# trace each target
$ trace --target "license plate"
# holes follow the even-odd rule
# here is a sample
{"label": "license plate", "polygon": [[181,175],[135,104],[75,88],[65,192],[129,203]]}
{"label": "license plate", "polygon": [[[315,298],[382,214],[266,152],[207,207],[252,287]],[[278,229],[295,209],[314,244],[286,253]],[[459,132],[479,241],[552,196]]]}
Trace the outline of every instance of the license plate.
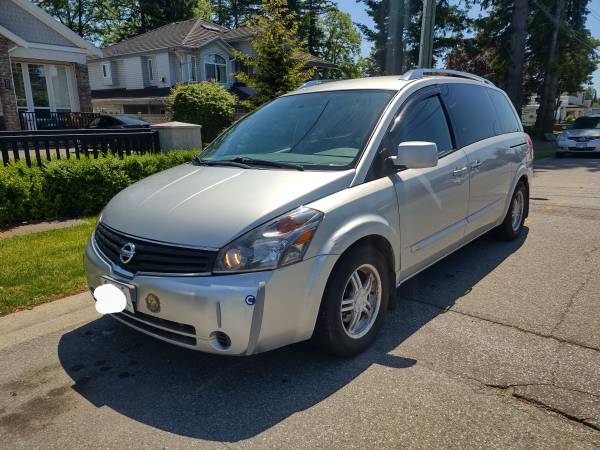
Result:
{"label": "license plate", "polygon": [[580,142],[576,143],[576,148],[587,148],[588,144],[585,142]]}
{"label": "license plate", "polygon": [[108,277],[101,277],[102,284],[111,284],[113,285],[123,292],[126,298],[126,310],[132,313],[135,313],[136,291],[135,286],[127,284],[120,282]]}

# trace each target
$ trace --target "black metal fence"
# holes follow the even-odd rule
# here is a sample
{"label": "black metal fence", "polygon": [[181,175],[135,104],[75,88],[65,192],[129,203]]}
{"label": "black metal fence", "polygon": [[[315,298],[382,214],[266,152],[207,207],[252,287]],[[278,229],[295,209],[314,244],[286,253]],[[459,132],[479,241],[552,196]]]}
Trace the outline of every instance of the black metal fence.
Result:
{"label": "black metal fence", "polygon": [[67,158],[96,158],[110,154],[122,157],[134,153],[139,154],[160,152],[158,131],[146,128],[133,129],[55,130],[31,131],[10,131],[0,132],[0,151],[4,166],[12,160],[24,160],[29,166],[35,161],[41,165],[44,160]]}
{"label": "black metal fence", "polygon": [[31,112],[27,111],[19,111],[21,130],[37,130],[80,129],[87,128],[90,122],[101,114],[90,112],[62,112],[40,111]]}

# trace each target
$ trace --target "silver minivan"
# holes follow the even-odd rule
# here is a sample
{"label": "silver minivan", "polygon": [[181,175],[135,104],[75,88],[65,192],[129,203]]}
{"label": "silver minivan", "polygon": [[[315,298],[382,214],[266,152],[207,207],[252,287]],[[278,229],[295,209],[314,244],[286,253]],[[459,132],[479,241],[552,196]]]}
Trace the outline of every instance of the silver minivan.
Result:
{"label": "silver minivan", "polygon": [[532,180],[533,146],[506,94],[484,79],[470,74],[436,69],[411,71],[403,75],[324,83],[299,89],[267,104],[225,130],[195,161],[155,174],[121,191],[104,209],[85,252],[85,264],[90,290],[111,283],[127,295],[127,307],[113,317],[138,331],[186,348],[224,355],[249,355],[309,339],[328,352],[345,356],[362,352],[374,340],[390,303],[395,301],[395,287],[491,229],[502,239],[518,238],[528,211],[530,184]]}

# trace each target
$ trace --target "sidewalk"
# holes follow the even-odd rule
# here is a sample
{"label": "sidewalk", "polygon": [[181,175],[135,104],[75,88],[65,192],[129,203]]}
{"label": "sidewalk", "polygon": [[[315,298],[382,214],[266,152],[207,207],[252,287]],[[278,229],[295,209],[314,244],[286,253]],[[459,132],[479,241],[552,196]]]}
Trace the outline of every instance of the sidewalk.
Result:
{"label": "sidewalk", "polygon": [[0,239],[30,234],[39,232],[70,227],[80,225],[85,223],[85,219],[69,219],[60,221],[59,220],[20,225],[9,228],[8,229],[0,230]]}

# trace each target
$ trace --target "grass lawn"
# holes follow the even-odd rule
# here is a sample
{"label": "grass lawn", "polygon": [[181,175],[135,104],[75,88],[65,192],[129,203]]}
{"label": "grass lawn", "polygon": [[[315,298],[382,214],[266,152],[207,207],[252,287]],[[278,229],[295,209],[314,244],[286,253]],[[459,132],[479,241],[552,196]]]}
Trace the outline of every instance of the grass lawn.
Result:
{"label": "grass lawn", "polygon": [[79,292],[87,289],[83,267],[83,251],[95,224],[95,218],[88,218],[85,224],[72,227],[0,239],[0,316],[22,309]]}

